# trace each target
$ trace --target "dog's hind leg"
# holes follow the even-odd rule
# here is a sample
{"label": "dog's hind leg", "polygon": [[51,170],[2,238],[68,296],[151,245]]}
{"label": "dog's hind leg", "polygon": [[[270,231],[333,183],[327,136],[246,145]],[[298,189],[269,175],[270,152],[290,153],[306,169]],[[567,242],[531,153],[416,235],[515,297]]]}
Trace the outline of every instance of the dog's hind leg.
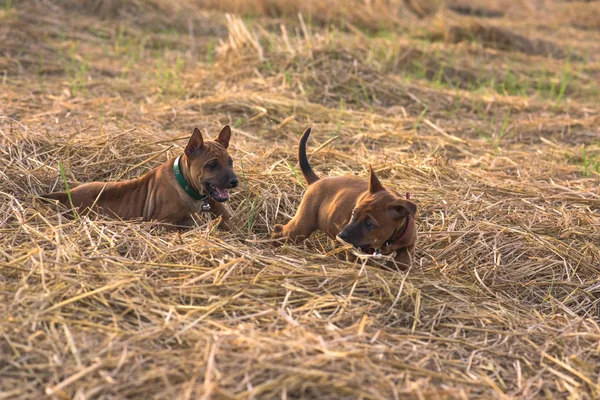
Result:
{"label": "dog's hind leg", "polygon": [[314,231],[318,229],[318,206],[316,206],[314,200],[310,198],[310,188],[309,191],[301,202],[295,215],[286,225],[275,225],[273,230],[272,239],[280,239],[287,238],[292,241],[299,242],[309,237]]}
{"label": "dog's hind leg", "polygon": [[311,235],[318,228],[317,223],[317,218],[313,211],[309,211],[306,203],[301,203],[301,204],[295,216],[285,225],[275,225],[272,236],[273,239],[287,238],[292,241],[297,242],[303,241]]}
{"label": "dog's hind leg", "polygon": [[274,226],[272,237],[274,239],[278,239],[287,238],[292,241],[297,242],[303,241],[307,238],[316,230],[316,226],[312,226],[311,224],[302,223],[294,218],[287,224],[283,225],[278,224]]}

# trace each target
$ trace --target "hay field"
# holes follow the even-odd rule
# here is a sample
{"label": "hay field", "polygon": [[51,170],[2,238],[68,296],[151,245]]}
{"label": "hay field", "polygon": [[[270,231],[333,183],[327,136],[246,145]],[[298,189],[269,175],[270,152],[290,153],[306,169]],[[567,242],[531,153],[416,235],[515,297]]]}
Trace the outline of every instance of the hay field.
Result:
{"label": "hay field", "polygon": [[[0,399],[522,399],[545,398],[591,399],[600,397],[600,85],[599,2],[478,0],[419,1],[405,0],[295,2],[290,0],[121,1],[117,0],[1,0],[0,13]],[[195,229],[171,233],[150,224],[73,216],[41,202],[37,195],[64,188],[59,162],[71,187],[86,181],[132,179],[181,152],[195,125],[212,138],[226,122],[233,127],[232,153],[241,183],[229,203],[236,227],[228,233],[204,215]],[[313,168],[320,176],[354,174],[365,178],[371,162],[385,185],[410,194],[419,208],[416,262],[409,271],[396,271],[379,258],[359,257],[320,234],[301,244],[277,248],[268,241],[272,227],[291,218],[306,186],[297,176],[297,139],[306,126],[314,127],[309,146]]]}

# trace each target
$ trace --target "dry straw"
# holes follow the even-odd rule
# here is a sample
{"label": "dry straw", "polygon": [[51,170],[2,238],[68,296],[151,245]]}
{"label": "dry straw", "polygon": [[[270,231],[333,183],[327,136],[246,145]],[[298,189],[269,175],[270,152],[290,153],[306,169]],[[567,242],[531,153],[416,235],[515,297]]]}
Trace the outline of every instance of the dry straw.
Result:
{"label": "dry straw", "polygon": [[[344,398],[353,399],[448,398],[597,398],[600,394],[599,325],[600,220],[598,182],[598,95],[592,83],[599,77],[597,32],[552,25],[558,7],[519,11],[521,26],[536,21],[531,40],[543,38],[568,53],[570,43],[583,60],[560,61],[541,53],[490,45],[487,39],[437,41],[433,20],[418,18],[400,2],[344,1],[345,8],[323,15],[283,0],[264,2],[248,11],[251,2],[219,2],[220,12],[193,3],[93,1],[75,2],[20,1],[0,12],[0,194],[0,399],[65,398],[206,398]],[[233,124],[232,154],[242,182],[229,204],[237,224],[231,232],[220,231],[209,216],[201,216],[193,230],[170,233],[146,223],[108,220],[91,215],[77,216],[41,202],[38,195],[64,186],[57,163],[63,163],[67,183],[134,178],[181,152],[194,125],[213,137],[225,123]],[[271,227],[292,217],[306,185],[297,177],[296,150],[298,134],[308,125],[314,127],[309,148],[312,166],[320,176],[350,174],[366,177],[366,165],[373,163],[384,185],[411,194],[418,205],[420,237],[414,267],[401,272],[377,258],[360,256],[319,234],[302,244],[275,248],[269,240]],[[513,19],[500,18],[472,26],[494,26],[506,33],[520,25]],[[389,25],[373,25],[373,16],[380,16]],[[568,86],[559,94],[568,72]]]}

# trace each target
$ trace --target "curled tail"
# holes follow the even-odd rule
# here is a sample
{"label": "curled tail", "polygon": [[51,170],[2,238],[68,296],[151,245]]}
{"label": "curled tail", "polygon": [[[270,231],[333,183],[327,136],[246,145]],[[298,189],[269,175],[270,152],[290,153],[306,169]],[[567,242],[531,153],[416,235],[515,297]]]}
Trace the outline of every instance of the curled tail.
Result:
{"label": "curled tail", "polygon": [[300,167],[303,174],[308,184],[309,185],[319,180],[319,178],[312,169],[307,158],[306,153],[306,143],[311,132],[311,128],[309,126],[305,131],[300,139],[299,144],[299,151],[298,155]]}
{"label": "curled tail", "polygon": [[45,194],[39,197],[52,200],[56,200],[58,201],[64,205],[68,205],[69,202],[67,193],[65,192],[55,192],[51,193]]}

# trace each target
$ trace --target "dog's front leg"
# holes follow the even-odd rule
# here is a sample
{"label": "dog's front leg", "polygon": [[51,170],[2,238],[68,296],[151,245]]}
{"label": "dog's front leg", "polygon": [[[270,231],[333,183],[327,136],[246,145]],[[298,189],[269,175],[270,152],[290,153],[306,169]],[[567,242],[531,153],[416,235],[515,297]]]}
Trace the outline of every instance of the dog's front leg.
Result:
{"label": "dog's front leg", "polygon": [[414,249],[415,247],[414,244],[408,247],[399,249],[396,252],[395,260],[399,265],[401,269],[405,270],[412,265],[412,260],[414,256]]}
{"label": "dog's front leg", "polygon": [[217,216],[221,216],[221,222],[219,227],[225,230],[231,230],[231,226],[230,224],[231,220],[231,216],[229,212],[223,204],[215,201],[211,199],[210,202],[210,212]]}
{"label": "dog's front leg", "polygon": [[196,223],[192,215],[188,215],[177,221],[176,225],[176,229],[183,228],[190,228],[195,227]]}

